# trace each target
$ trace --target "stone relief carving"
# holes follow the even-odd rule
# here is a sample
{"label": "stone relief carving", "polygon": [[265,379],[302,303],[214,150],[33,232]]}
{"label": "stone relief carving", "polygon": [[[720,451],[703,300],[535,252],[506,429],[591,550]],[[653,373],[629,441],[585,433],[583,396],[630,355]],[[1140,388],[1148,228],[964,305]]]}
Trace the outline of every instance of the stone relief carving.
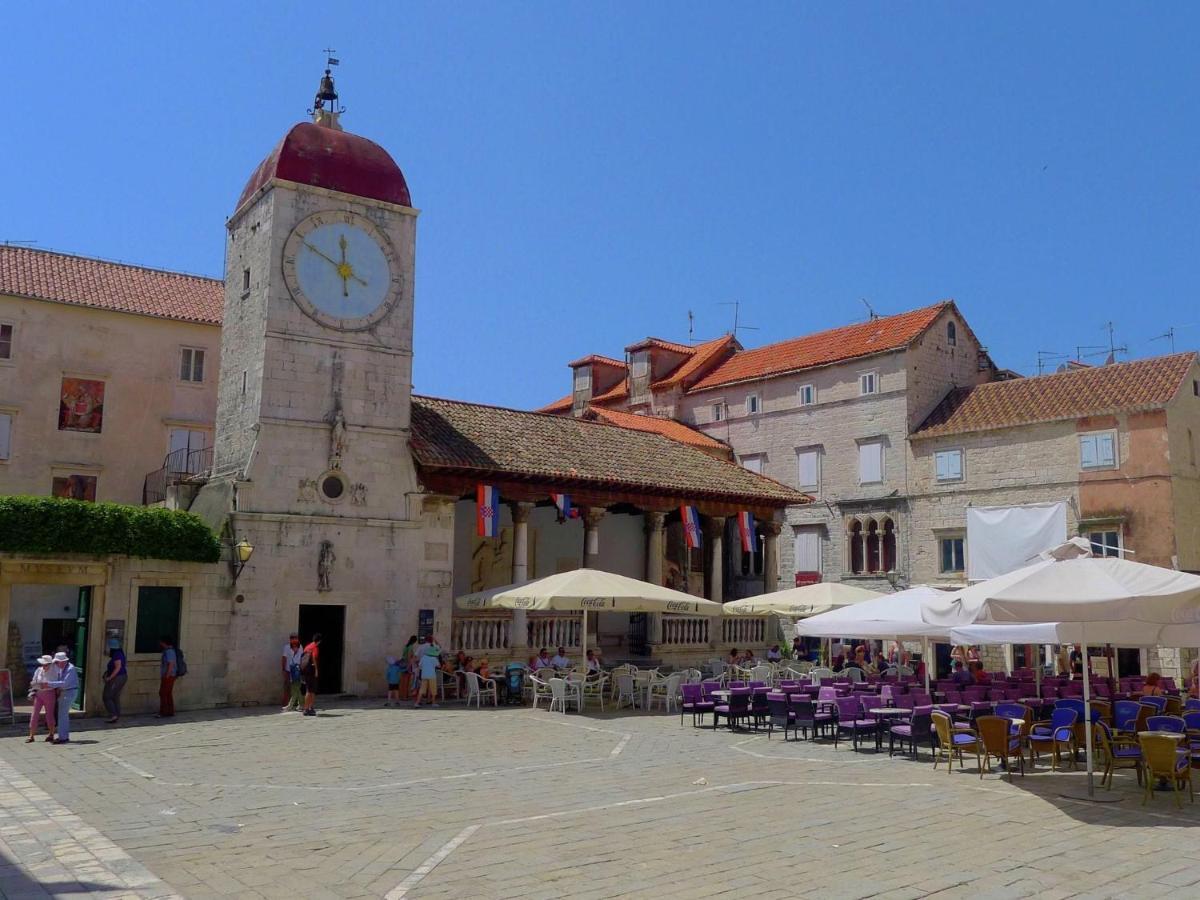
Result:
{"label": "stone relief carving", "polygon": [[297,501],[305,503],[317,502],[317,483],[315,479],[309,478],[302,478],[298,480],[298,488]]}
{"label": "stone relief carving", "polygon": [[343,457],[348,449],[348,438],[345,419],[340,405],[335,411],[332,424],[330,440],[330,451],[329,468],[334,469],[340,469]]}
{"label": "stone relief carving", "polygon": [[366,485],[360,482],[355,482],[351,488],[351,505],[362,506],[366,505],[366,499],[367,489]]}
{"label": "stone relief carving", "polygon": [[331,590],[331,574],[333,566],[336,561],[332,542],[328,540],[323,540],[320,545],[318,561],[318,591],[326,592]]}

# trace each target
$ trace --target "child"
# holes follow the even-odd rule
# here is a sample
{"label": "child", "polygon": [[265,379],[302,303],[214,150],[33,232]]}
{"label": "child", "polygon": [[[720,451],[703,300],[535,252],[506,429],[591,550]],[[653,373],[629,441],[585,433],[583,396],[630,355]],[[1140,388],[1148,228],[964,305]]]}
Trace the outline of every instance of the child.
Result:
{"label": "child", "polygon": [[400,699],[400,681],[404,668],[394,656],[386,656],[386,677],[388,688],[387,699],[384,706],[399,705]]}

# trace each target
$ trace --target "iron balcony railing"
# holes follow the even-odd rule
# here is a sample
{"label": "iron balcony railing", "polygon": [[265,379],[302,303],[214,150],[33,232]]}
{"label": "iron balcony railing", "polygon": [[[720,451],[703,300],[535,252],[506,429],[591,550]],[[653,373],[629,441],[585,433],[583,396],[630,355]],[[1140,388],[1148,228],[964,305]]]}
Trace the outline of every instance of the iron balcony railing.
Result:
{"label": "iron balcony railing", "polygon": [[206,475],[211,470],[213,461],[213,447],[207,447],[194,450],[183,448],[168,453],[161,468],[150,473],[144,478],[143,495],[143,505],[149,505],[166,500],[168,486]]}

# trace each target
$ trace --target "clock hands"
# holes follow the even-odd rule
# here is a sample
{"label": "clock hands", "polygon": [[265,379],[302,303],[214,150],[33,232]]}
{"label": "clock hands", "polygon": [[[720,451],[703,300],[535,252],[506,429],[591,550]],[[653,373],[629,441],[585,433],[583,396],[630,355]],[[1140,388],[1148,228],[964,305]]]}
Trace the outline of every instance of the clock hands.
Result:
{"label": "clock hands", "polygon": [[341,261],[335,260],[306,240],[302,240],[303,245],[333,266],[343,281],[343,296],[348,296],[348,282],[350,278],[367,287],[367,282],[355,274],[352,267],[346,260],[347,241],[344,235],[339,238],[339,245],[341,252]]}

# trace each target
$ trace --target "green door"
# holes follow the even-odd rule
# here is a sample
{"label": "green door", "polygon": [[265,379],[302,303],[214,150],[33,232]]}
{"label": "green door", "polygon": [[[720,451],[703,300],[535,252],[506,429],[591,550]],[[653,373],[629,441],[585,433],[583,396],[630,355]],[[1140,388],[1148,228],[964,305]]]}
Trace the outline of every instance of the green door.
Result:
{"label": "green door", "polygon": [[88,624],[90,613],[92,586],[82,586],[79,590],[77,610],[73,661],[78,671],[79,687],[73,708],[83,709],[84,687],[86,668],[86,654],[88,639]]}

